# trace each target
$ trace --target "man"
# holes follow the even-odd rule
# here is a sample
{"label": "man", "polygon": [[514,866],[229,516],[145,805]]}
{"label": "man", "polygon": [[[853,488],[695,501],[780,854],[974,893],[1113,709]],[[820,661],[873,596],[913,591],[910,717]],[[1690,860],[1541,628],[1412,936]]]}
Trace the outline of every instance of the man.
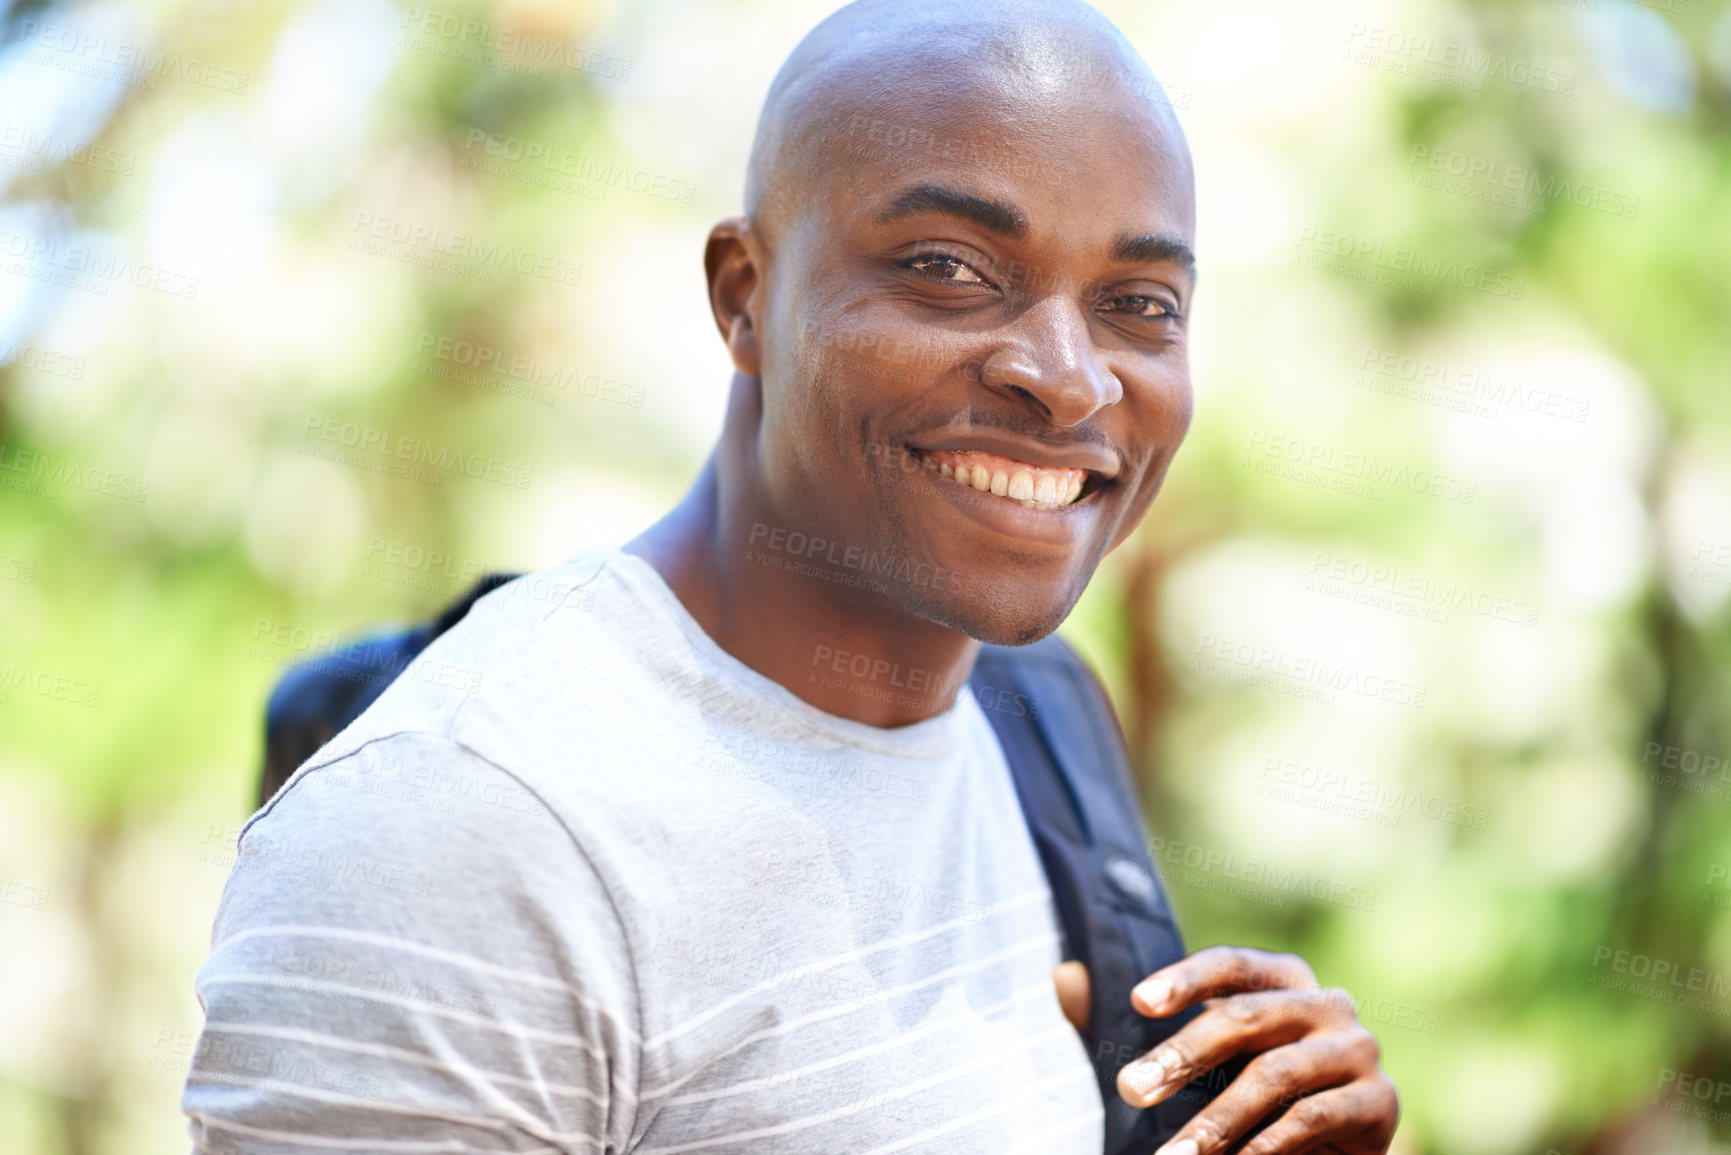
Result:
{"label": "man", "polygon": [[[713,229],[705,257],[713,312],[735,366],[721,442],[682,504],[623,550],[595,549],[492,593],[264,807],[246,828],[198,989],[208,1018],[184,1101],[201,1151],[1100,1152],[1102,1102],[1074,1023],[1088,975],[1060,967],[1051,902],[992,731],[963,685],[981,643],[1030,644],[1062,622],[1105,553],[1129,534],[1151,503],[1191,417],[1184,324],[1194,290],[1192,173],[1185,143],[1145,66],[1111,25],[1080,3],[861,0],[822,22],[794,52],[770,88],[749,168],[745,214]],[[1373,1038],[1296,957],[1214,948],[1148,977],[1134,1003],[1151,1017],[1221,1000],[1119,1076],[1124,1098],[1145,1107],[1240,1054],[1257,1057],[1162,1150],[1184,1155],[1251,1152],[1386,1151],[1397,1108]],[[440,789],[411,796],[389,789],[405,768]]]}

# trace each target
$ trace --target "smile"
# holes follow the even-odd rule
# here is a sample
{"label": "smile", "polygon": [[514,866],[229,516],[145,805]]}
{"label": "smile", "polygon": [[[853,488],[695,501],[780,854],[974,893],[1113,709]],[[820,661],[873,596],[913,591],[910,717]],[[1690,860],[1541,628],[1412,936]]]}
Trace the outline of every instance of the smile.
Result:
{"label": "smile", "polygon": [[1026,508],[1053,511],[1067,507],[1083,497],[1090,474],[1087,469],[1043,467],[993,453],[979,451],[915,450],[925,470],[964,487],[1019,503]]}

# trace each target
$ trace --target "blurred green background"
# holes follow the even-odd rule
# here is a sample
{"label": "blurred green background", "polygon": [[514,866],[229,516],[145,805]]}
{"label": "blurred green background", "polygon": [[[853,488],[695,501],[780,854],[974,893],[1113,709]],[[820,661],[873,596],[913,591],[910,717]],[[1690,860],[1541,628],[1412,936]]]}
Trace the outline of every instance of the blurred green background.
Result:
{"label": "blurred green background", "polygon": [[[1165,81],[1197,156],[1202,280],[1192,331],[1198,421],[1147,524],[1103,569],[1066,629],[1107,677],[1141,771],[1154,847],[1192,945],[1229,941],[1297,951],[1358,997],[1404,1096],[1399,1151],[1462,1155],[1731,1151],[1731,251],[1731,4],[1701,0],[1273,4],[1102,0]],[[829,0],[525,0],[412,7],[375,0],[112,0],[11,8],[0,48],[0,998],[0,1152],[143,1155],[187,1149],[176,1100],[201,1016],[191,991],[238,828],[252,808],[265,694],[281,671],[373,623],[426,616],[485,570],[544,566],[589,543],[626,540],[681,494],[718,428],[729,368],[706,309],[700,258],[708,226],[737,209],[755,112],[775,68]]]}

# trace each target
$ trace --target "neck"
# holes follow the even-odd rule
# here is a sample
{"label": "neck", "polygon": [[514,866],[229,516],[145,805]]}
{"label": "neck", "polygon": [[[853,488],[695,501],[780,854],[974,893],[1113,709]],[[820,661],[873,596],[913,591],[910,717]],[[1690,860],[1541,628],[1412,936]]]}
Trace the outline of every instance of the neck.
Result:
{"label": "neck", "polygon": [[949,709],[971,672],[979,644],[962,633],[909,612],[868,588],[825,579],[861,577],[857,570],[830,564],[826,555],[786,549],[789,535],[804,531],[778,514],[760,482],[757,443],[762,416],[757,380],[735,374],[721,441],[684,498],[668,515],[623,548],[652,565],[707,634],[732,656],[825,712],[878,727],[903,727]]}

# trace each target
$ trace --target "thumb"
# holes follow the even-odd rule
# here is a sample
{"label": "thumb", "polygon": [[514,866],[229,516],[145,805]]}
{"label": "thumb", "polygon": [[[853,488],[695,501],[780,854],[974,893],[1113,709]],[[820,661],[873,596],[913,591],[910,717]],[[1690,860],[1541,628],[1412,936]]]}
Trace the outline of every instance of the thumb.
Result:
{"label": "thumb", "polygon": [[1053,981],[1060,1007],[1067,1020],[1080,1032],[1086,1032],[1090,1020],[1091,988],[1090,974],[1086,966],[1078,961],[1073,960],[1060,963],[1053,973]]}

